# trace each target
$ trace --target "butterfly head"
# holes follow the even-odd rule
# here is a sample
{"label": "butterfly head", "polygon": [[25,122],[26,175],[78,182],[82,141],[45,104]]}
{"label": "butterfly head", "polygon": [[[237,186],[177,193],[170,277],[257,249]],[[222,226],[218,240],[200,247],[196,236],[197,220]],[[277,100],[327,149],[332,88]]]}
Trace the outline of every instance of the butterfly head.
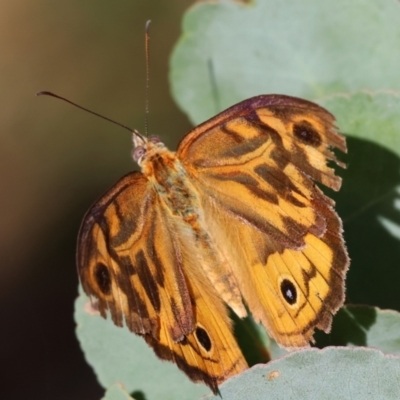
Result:
{"label": "butterfly head", "polygon": [[141,135],[138,135],[136,131],[133,131],[133,143],[134,147],[131,154],[134,161],[140,166],[141,166],[144,161],[150,157],[155,153],[165,148],[165,145],[163,144],[158,136],[151,136],[147,138]]}

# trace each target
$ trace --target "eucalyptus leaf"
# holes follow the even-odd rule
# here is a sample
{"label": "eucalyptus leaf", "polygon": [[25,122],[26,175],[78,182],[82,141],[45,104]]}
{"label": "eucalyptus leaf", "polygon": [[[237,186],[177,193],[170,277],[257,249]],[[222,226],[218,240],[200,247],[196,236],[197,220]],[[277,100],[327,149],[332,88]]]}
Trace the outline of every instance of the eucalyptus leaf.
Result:
{"label": "eucalyptus leaf", "polygon": [[161,361],[143,339],[129,331],[126,327],[122,328],[116,327],[110,319],[105,320],[92,309],[88,297],[81,292],[75,303],[75,320],[77,324],[76,332],[87,361],[93,368],[101,385],[106,389],[116,383],[123,384],[125,392],[133,394],[134,398],[139,399],[139,395],[146,400],[160,399],[183,400],[196,399],[205,394],[210,393],[210,389],[204,385],[192,383],[173,363]]}
{"label": "eucalyptus leaf", "polygon": [[388,354],[393,354],[400,355],[400,313],[393,310],[380,310],[379,308],[359,305],[348,305],[340,310],[335,317],[333,323],[332,330],[329,335],[324,335],[318,334],[317,342],[319,347],[331,345],[342,346],[364,346],[376,348]]}
{"label": "eucalyptus leaf", "polygon": [[395,0],[359,0],[355,1],[339,0],[320,1],[316,0],[254,0],[245,4],[237,1],[224,0],[216,2],[200,2],[188,10],[183,20],[181,37],[172,55],[170,77],[173,95],[179,105],[196,125],[234,103],[258,94],[281,93],[311,99],[318,98],[327,94],[365,89],[400,89],[399,69],[400,61],[400,3]]}
{"label": "eucalyptus leaf", "polygon": [[400,97],[397,93],[379,91],[375,93],[362,91],[357,93],[333,95],[318,101],[336,116],[338,126],[348,137],[348,155],[343,158],[347,164],[347,169],[338,171],[343,178],[343,186],[338,193],[329,193],[337,202],[336,208],[344,223],[344,233],[351,259],[351,263],[347,279],[347,301],[353,303],[368,304],[386,308],[400,309],[398,283],[400,279],[400,235],[395,233],[400,231]]}
{"label": "eucalyptus leaf", "polygon": [[377,350],[364,348],[338,348],[330,347],[323,350],[316,349],[297,351],[265,365],[258,365],[226,381],[220,388],[221,397],[217,396],[211,396],[206,398],[218,400],[222,399],[237,400],[247,399],[256,400],[275,399],[273,400],[324,399],[346,400],[351,399],[400,399],[400,357],[388,356]]}

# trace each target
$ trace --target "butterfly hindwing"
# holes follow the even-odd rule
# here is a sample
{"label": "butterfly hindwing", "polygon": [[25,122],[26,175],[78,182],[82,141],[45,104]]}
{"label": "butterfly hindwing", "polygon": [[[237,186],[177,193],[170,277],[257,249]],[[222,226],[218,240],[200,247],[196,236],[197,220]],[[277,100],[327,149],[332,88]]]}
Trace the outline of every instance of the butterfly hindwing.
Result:
{"label": "butterfly hindwing", "polygon": [[210,199],[204,201],[204,208],[208,216],[207,220],[211,236],[221,243],[221,251],[225,254],[233,268],[235,275],[240,276],[240,288],[250,310],[257,321],[261,321],[275,340],[284,347],[290,348],[307,346],[312,337],[315,327],[328,331],[331,323],[332,315],[343,302],[343,277],[348,261],[342,246],[342,241],[329,224],[325,233],[321,238],[309,233],[304,236],[304,247],[300,249],[286,248],[276,239],[260,231],[246,221],[234,218],[228,209]]}

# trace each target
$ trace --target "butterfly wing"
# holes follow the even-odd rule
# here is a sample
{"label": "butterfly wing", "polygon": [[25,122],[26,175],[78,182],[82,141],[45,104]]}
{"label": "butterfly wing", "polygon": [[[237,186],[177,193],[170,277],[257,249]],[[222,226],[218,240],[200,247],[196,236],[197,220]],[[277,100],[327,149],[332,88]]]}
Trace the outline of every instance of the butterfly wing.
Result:
{"label": "butterfly wing", "polygon": [[173,227],[162,207],[155,192],[144,175],[137,171],[125,176],[108,192],[93,205],[84,218],[78,240],[77,264],[81,283],[85,292],[97,300],[100,313],[104,317],[110,312],[113,322],[119,326],[126,324],[130,330],[142,336],[161,358],[175,362],[193,381],[203,381],[216,392],[218,384],[228,377],[245,369],[247,365],[233,337],[231,325],[225,306],[214,291],[201,283],[201,276],[192,273],[189,267],[194,261],[173,233]]}
{"label": "butterfly wing", "polygon": [[231,266],[243,296],[256,319],[262,321],[274,338],[285,347],[307,346],[316,327],[329,332],[333,313],[342,305],[344,297],[344,278],[348,265],[348,259],[341,233],[341,221],[333,209],[334,202],[323,194],[313,181],[317,181],[335,190],[340,189],[341,181],[327,165],[328,160],[343,166],[330,149],[335,147],[346,152],[345,138],[335,131],[333,115],[316,104],[301,99],[278,95],[253,97],[234,106],[194,129],[180,143],[177,154],[199,191],[210,234]]}

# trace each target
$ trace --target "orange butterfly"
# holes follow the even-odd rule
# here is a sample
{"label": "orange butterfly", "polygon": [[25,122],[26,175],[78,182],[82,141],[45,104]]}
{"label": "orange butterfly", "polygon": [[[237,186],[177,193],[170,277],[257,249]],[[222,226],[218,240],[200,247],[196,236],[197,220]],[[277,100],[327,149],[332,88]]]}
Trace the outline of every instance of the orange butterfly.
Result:
{"label": "orange butterfly", "polygon": [[340,188],[341,180],[326,163],[331,160],[343,167],[332,152],[331,147],[346,151],[345,138],[335,131],[334,118],[328,111],[309,101],[282,95],[264,95],[248,99],[235,105],[195,128],[183,138],[176,153],[168,150],[157,137],[146,138],[133,131],[134,150],[132,154],[142,171],[127,174],[90,208],[84,219],[79,236],[77,258],[80,280],[86,293],[96,298],[101,315],[105,317],[108,309],[115,324],[121,326],[125,323],[131,331],[142,336],[160,358],[172,361],[194,381],[203,381],[215,392],[225,379],[246,369],[247,364],[235,340],[227,306],[241,318],[247,316],[246,305],[256,320],[261,322],[276,341],[286,348],[305,347],[311,342],[315,327],[329,332],[333,315],[343,303],[345,274],[349,263],[342,236],[342,224],[333,208],[334,202],[323,194],[314,180],[336,190]]}

